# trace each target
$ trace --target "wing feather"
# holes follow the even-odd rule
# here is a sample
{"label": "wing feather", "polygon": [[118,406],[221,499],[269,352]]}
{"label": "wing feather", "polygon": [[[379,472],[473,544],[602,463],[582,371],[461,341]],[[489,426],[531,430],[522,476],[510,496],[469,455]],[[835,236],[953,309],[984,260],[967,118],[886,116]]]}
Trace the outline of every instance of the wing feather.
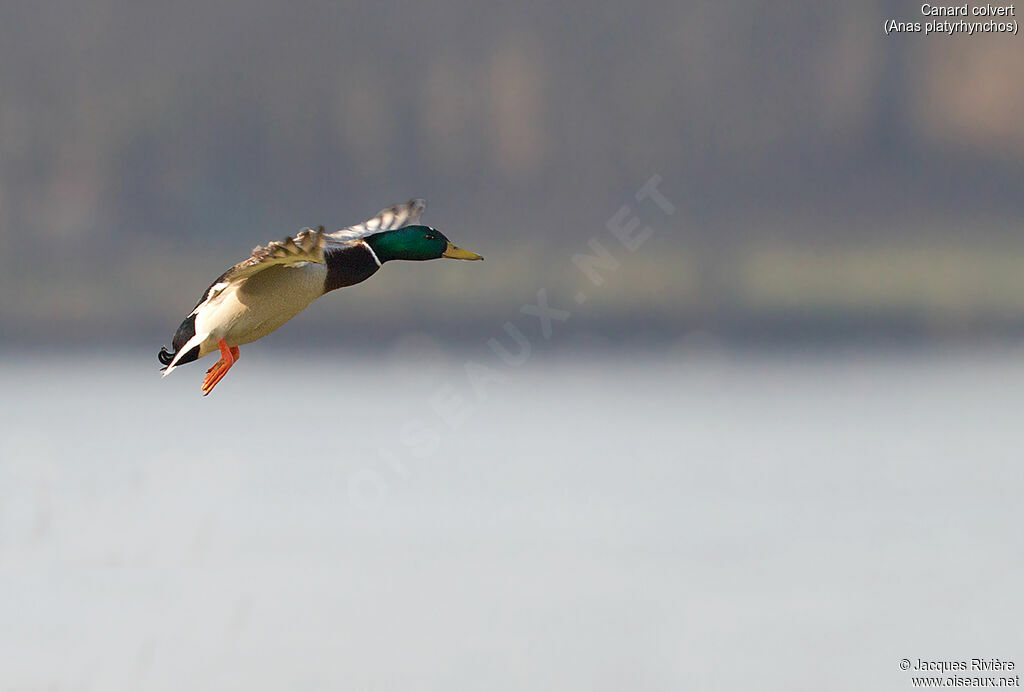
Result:
{"label": "wing feather", "polygon": [[371,234],[400,228],[418,223],[422,214],[426,208],[426,200],[414,198],[404,203],[398,203],[382,210],[372,218],[362,223],[328,234],[331,239],[347,243],[360,240]]}
{"label": "wing feather", "polygon": [[280,241],[273,241],[264,246],[257,246],[249,257],[226,271],[209,287],[192,312],[196,314],[202,306],[208,303],[229,286],[240,283],[258,273],[273,266],[294,265],[309,262],[325,264],[324,251],[326,243],[326,235],[322,226],[315,229],[304,229],[293,237],[287,237]]}

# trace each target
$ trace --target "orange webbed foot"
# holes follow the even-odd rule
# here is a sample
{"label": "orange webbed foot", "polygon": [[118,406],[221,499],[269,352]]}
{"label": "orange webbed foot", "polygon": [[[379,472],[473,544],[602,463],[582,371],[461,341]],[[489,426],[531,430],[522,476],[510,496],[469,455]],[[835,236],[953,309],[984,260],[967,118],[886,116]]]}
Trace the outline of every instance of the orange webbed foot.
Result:
{"label": "orange webbed foot", "polygon": [[219,339],[217,343],[223,357],[208,370],[202,386],[203,395],[207,396],[226,374],[231,367],[240,357],[240,351],[238,347],[229,347],[223,339]]}

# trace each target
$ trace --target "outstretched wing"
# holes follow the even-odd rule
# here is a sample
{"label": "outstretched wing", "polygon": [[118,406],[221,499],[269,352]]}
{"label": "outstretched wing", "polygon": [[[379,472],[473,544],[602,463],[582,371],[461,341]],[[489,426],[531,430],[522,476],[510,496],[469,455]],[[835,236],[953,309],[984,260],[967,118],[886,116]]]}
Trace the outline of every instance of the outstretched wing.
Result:
{"label": "outstretched wing", "polygon": [[329,234],[330,239],[346,243],[359,240],[371,234],[401,228],[405,226],[417,224],[426,207],[426,201],[422,199],[412,199],[407,202],[396,204],[382,210],[374,217],[362,223]]}
{"label": "outstretched wing", "polygon": [[192,314],[196,313],[203,305],[208,303],[230,285],[237,284],[270,267],[284,265],[297,265],[310,262],[324,264],[324,250],[326,243],[326,235],[322,226],[315,229],[305,229],[294,236],[271,242],[265,246],[256,247],[249,258],[240,262],[222,274],[207,290],[197,304]]}

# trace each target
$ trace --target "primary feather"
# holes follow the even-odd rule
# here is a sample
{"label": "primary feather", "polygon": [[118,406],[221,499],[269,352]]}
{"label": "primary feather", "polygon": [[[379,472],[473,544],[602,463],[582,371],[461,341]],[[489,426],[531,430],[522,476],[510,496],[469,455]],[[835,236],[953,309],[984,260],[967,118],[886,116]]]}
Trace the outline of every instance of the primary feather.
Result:
{"label": "primary feather", "polygon": [[422,199],[412,199],[407,202],[396,204],[382,210],[376,215],[363,223],[351,226],[329,234],[329,238],[344,242],[357,241],[371,234],[417,224],[426,208],[426,201]]}

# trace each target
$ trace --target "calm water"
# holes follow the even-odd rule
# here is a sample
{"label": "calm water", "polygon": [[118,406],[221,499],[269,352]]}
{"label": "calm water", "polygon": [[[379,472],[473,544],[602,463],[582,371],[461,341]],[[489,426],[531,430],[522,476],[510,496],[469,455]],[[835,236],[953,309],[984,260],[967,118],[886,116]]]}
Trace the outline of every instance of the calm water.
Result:
{"label": "calm water", "polygon": [[203,367],[183,368],[161,381],[152,353],[5,359],[0,366],[0,563],[0,690],[256,690],[425,689],[430,690],[911,689],[899,659],[997,657],[1024,665],[1022,494],[1024,354],[1001,352],[791,358],[679,353],[669,358],[532,361],[516,369],[481,355],[469,369],[461,358],[392,356],[340,365],[325,356],[252,350],[208,399],[199,395]]}

